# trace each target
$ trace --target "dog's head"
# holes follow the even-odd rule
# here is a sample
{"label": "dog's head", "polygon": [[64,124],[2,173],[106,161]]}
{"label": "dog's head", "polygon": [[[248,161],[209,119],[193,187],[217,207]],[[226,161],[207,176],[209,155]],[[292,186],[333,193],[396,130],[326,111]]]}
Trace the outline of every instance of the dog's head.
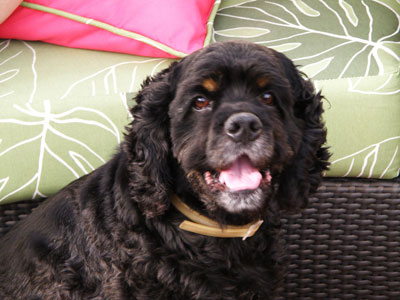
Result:
{"label": "dog's head", "polygon": [[208,212],[218,214],[246,215],[255,218],[260,216],[268,203],[273,201],[283,209],[293,210],[303,206],[310,192],[316,189],[327,166],[328,152],[322,147],[327,136],[321,121],[322,106],[320,94],[316,94],[310,81],[304,79],[287,57],[271,49],[245,42],[227,42],[209,46],[187,57],[145,82],[136,99],[137,105],[133,110],[134,118],[125,149],[129,156],[131,169],[136,176],[132,187],[142,209],[149,216],[161,214],[168,206],[169,198],[173,188],[181,190],[185,187],[199,200]]}

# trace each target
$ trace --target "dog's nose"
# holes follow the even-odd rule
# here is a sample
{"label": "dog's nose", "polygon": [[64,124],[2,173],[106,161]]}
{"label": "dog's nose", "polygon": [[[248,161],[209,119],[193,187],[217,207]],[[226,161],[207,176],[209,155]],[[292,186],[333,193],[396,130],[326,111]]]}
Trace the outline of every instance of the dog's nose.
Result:
{"label": "dog's nose", "polygon": [[237,142],[247,143],[256,139],[260,136],[262,129],[262,124],[259,118],[255,115],[251,113],[243,112],[239,112],[241,113],[236,113],[232,115],[225,121],[224,128],[226,134],[233,140]]}

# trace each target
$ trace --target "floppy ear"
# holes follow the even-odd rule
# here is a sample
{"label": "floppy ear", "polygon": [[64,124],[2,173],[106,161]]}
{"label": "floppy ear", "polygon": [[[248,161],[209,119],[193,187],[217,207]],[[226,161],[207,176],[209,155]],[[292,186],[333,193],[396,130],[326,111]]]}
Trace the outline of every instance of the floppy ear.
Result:
{"label": "floppy ear", "polygon": [[295,99],[294,110],[294,114],[302,128],[302,140],[299,148],[293,159],[293,163],[282,172],[280,179],[280,183],[277,195],[280,207],[285,210],[294,211],[304,207],[307,203],[309,194],[315,191],[321,183],[323,171],[328,169],[328,164],[329,154],[327,148],[323,146],[326,141],[326,130],[322,121],[322,112],[323,114],[322,101],[323,97],[318,93],[315,92],[313,84],[304,75],[300,73],[288,58],[282,57],[286,74],[289,79]]}
{"label": "floppy ear", "polygon": [[168,113],[170,103],[174,97],[174,87],[175,85],[172,73],[176,66],[176,62],[168,68],[162,71],[152,78],[147,78],[143,84],[141,90],[135,98],[137,105],[132,109],[133,121],[128,131],[123,148],[128,157],[130,176],[130,187],[131,195],[138,204],[143,213],[148,217],[153,217],[161,214],[169,207],[169,193],[171,182],[171,167],[172,157],[171,152],[170,127]]}

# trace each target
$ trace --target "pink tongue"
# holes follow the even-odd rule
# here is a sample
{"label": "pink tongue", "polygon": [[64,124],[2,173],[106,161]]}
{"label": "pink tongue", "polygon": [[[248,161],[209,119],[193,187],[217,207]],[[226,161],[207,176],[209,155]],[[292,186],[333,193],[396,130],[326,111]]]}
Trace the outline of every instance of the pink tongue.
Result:
{"label": "pink tongue", "polygon": [[246,156],[242,156],[236,160],[230,168],[220,172],[219,181],[224,184],[230,189],[235,191],[246,190],[252,190],[258,188],[262,179],[262,176],[260,172],[252,166],[249,160]]}

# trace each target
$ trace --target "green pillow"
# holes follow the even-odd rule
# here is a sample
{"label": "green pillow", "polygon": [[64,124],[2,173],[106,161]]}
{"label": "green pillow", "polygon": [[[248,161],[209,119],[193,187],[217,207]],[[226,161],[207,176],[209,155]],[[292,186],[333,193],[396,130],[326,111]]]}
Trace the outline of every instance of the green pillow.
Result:
{"label": "green pillow", "polygon": [[108,160],[116,150],[117,144],[122,140],[125,127],[131,120],[128,107],[132,106],[132,92],[136,92],[145,78],[165,68],[171,63],[172,59],[142,57],[115,53],[74,49],[36,42],[0,40],[0,200],[0,204],[26,199],[49,196],[73,180],[93,170]]}
{"label": "green pillow", "polygon": [[348,0],[336,1],[276,1],[246,1],[228,0],[222,2],[214,26],[214,41],[223,41],[237,39],[243,39],[273,48],[284,53],[293,60],[300,69],[313,79],[316,86],[326,98],[324,116],[328,130],[328,144],[332,153],[332,166],[326,176],[344,176],[378,178],[392,178],[398,176],[400,168],[400,31],[400,2],[391,0],[371,1]]}

